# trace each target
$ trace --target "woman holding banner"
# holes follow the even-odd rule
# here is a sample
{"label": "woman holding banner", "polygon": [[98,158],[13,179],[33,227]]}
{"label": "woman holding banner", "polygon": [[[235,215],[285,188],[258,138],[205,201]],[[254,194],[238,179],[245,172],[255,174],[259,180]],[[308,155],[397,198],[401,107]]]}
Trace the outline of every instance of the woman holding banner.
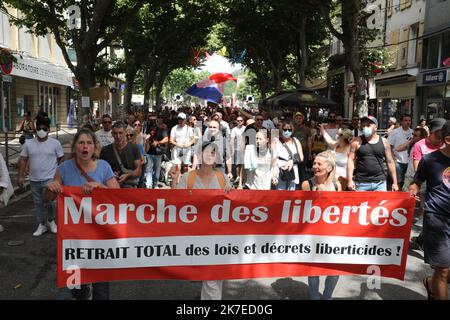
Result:
{"label": "woman holding banner", "polygon": [[[206,140],[202,145],[201,150],[202,160],[199,169],[192,170],[182,175],[180,182],[177,186],[176,183],[179,171],[171,170],[172,180],[172,189],[222,189],[226,192],[230,191],[232,187],[228,177],[220,170],[216,170],[215,167],[216,163],[220,163],[220,158],[218,150],[218,146],[214,143]],[[223,280],[213,280],[211,281],[203,281],[202,283],[201,300],[222,300],[222,294]]]}
{"label": "woman holding banner", "polygon": [[[311,179],[303,181],[302,186],[302,190],[307,191],[341,191],[341,185],[336,179],[335,171],[336,169],[336,163],[334,153],[333,151],[327,150],[317,155],[313,163],[313,167],[312,167],[314,175]],[[331,300],[333,292],[338,282],[339,276],[327,276],[325,282],[325,288],[322,297],[325,300]],[[319,276],[309,276],[308,280],[310,296],[312,300],[320,300],[319,286],[320,282]]]}
{"label": "woman holding banner", "polygon": [[[62,191],[62,186],[83,186],[83,194],[89,194],[96,188],[120,188],[119,184],[115,177],[110,165],[104,160],[98,160],[95,153],[95,147],[97,144],[97,139],[95,135],[91,130],[85,128],[78,131],[74,138],[71,148],[72,152],[72,158],[64,162],[58,167],[53,181],[47,185],[47,189],[54,194]],[[96,283],[92,285],[82,285],[80,289],[76,289],[72,290],[72,294],[75,299],[82,299],[105,300],[109,299],[109,283]]]}

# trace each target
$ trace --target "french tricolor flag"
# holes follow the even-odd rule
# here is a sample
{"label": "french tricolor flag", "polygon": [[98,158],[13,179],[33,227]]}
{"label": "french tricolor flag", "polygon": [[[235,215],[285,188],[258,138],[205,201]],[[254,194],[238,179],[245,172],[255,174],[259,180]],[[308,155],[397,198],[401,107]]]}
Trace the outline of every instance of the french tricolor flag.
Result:
{"label": "french tricolor flag", "polygon": [[216,73],[196,84],[190,87],[186,92],[188,94],[202,99],[211,102],[218,104],[220,103],[224,92],[224,86],[225,82],[231,80],[237,82],[237,79],[230,74],[226,73]]}

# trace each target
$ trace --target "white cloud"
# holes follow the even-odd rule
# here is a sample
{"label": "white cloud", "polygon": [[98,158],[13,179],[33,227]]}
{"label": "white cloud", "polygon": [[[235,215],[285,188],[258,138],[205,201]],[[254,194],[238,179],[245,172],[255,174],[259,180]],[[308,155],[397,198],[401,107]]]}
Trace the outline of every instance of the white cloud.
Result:
{"label": "white cloud", "polygon": [[211,73],[211,74],[218,73],[231,73],[237,70],[242,69],[243,66],[240,64],[236,64],[233,66],[226,58],[215,53],[209,57],[204,63],[205,64],[198,69],[197,70],[198,72],[205,71],[205,70]]}

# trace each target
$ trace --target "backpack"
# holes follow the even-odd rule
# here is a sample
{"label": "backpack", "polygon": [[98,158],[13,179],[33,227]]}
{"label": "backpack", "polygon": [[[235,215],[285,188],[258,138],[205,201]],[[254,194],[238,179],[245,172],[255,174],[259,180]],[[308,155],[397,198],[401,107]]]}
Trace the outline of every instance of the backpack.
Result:
{"label": "backpack", "polygon": [[[193,189],[193,188],[197,174],[196,170],[195,170],[188,172],[187,183],[187,189]],[[225,189],[226,184],[224,175],[219,171],[215,171],[215,174],[217,178],[222,189]]]}

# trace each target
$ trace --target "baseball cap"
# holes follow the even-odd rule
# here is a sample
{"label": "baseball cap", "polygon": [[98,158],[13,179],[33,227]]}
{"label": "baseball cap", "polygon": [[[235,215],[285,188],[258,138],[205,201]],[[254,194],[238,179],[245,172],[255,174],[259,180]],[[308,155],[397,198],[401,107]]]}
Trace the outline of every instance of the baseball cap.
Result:
{"label": "baseball cap", "polygon": [[378,125],[378,121],[374,116],[368,115],[370,116],[366,116],[361,119],[361,123],[362,123],[366,120],[368,120],[375,124],[377,127]]}
{"label": "baseball cap", "polygon": [[304,116],[301,112],[297,112],[296,114],[295,112],[295,117],[299,116],[304,117]]}
{"label": "baseball cap", "polygon": [[442,128],[442,138],[445,139],[445,137],[450,136],[450,120],[447,120],[443,127]]}
{"label": "baseball cap", "polygon": [[186,114],[182,112],[178,114],[177,118],[186,119]]}
{"label": "baseball cap", "polygon": [[431,120],[429,126],[430,133],[437,132],[435,131],[441,130],[446,123],[446,120],[443,118],[435,118]]}

